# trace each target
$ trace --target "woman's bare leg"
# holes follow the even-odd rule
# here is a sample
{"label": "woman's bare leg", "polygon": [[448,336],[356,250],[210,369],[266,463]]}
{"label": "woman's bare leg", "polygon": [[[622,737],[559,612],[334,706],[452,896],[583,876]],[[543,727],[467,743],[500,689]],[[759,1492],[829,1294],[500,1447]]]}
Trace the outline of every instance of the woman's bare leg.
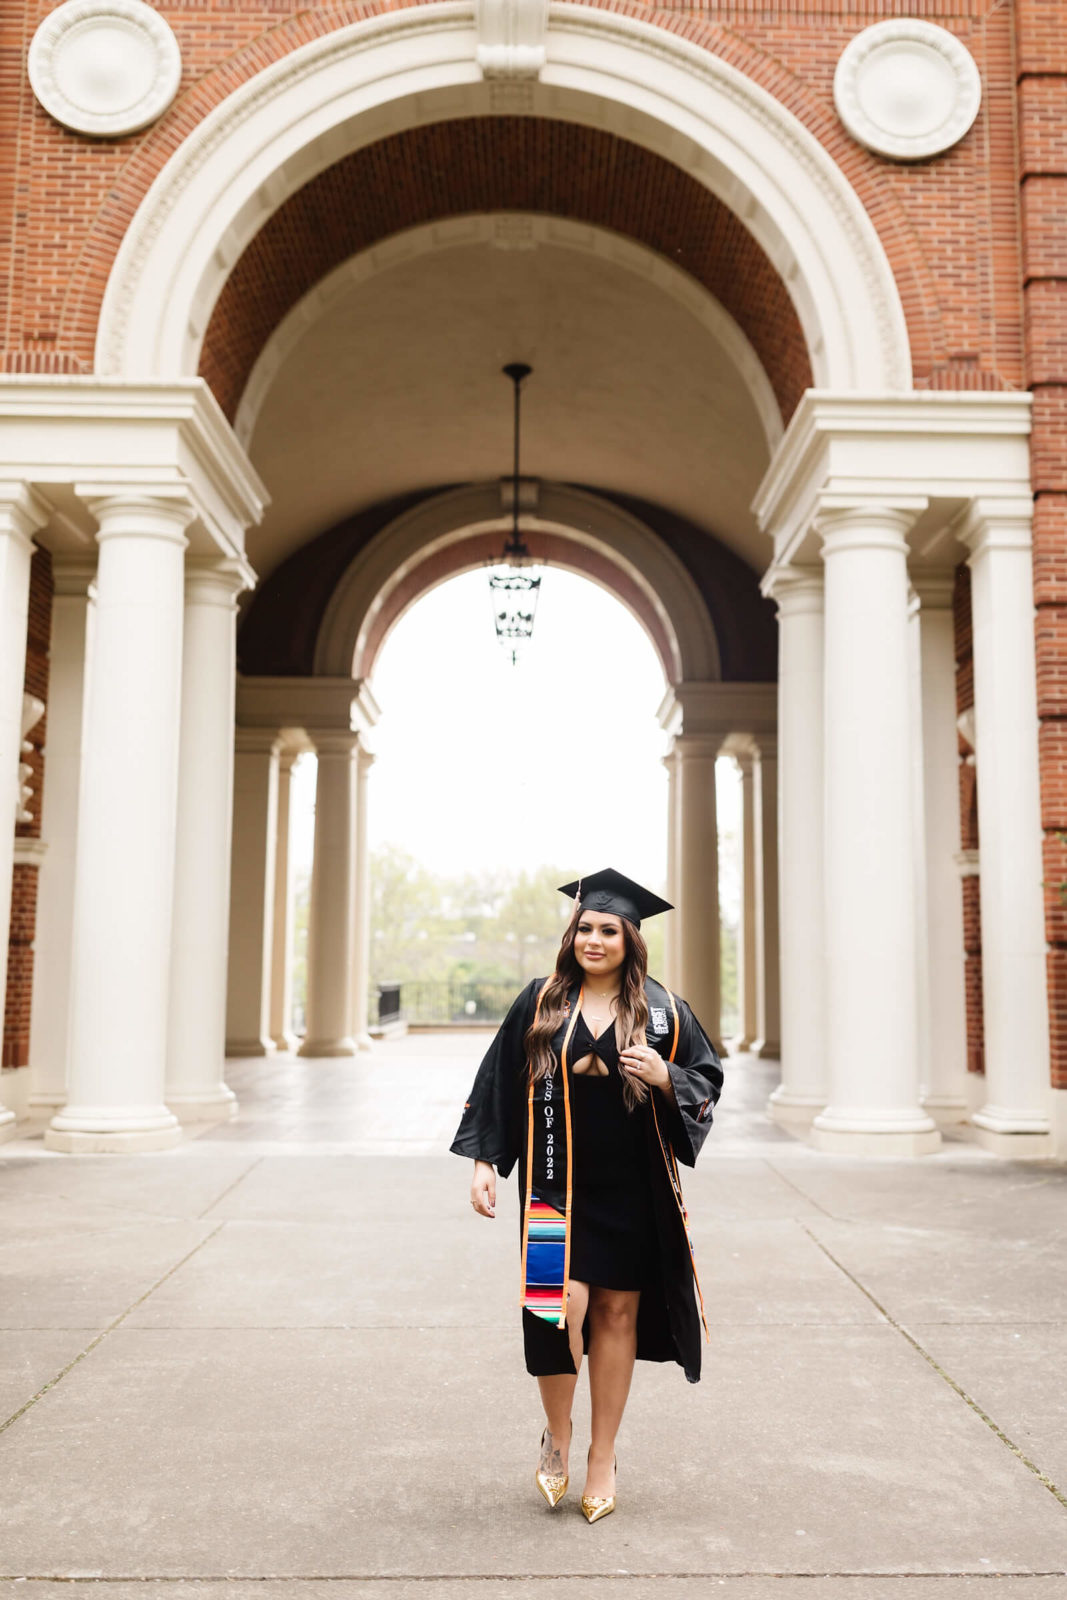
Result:
{"label": "woman's bare leg", "polygon": [[637,1319],[640,1291],[612,1290],[592,1285],[589,1302],[590,1332],[589,1355],[589,1376],[592,1414],[591,1437],[585,1493],[594,1496],[611,1496],[615,1488],[614,1461],[616,1436],[624,1411],[635,1363],[637,1343]]}
{"label": "woman's bare leg", "polygon": [[583,1357],[582,1331],[589,1301],[589,1287],[583,1283],[570,1281],[567,1311],[567,1330],[575,1373],[538,1377],[538,1383],[547,1422],[547,1430],[542,1448],[539,1470],[546,1473],[567,1474],[568,1468],[573,1398]]}

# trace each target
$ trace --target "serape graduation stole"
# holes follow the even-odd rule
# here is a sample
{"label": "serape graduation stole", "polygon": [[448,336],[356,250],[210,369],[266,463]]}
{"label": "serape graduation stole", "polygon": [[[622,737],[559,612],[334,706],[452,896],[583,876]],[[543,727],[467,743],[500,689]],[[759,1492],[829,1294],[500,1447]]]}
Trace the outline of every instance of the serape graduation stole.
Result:
{"label": "serape graduation stole", "polygon": [[[556,1091],[553,1073],[536,1084],[530,1079],[528,1090],[527,1119],[526,1186],[523,1217],[521,1307],[563,1329],[566,1325],[566,1288],[569,1272],[572,1171],[568,1054],[571,1038],[581,1006],[581,993],[573,1006],[560,1055],[560,1095]],[[559,1100],[564,1110],[566,1187],[561,1190],[556,1129]],[[534,1187],[535,1155],[539,1157],[538,1171],[544,1174],[544,1188],[565,1196],[562,1210]],[[535,1024],[548,983],[548,979],[538,995]]]}
{"label": "serape graduation stole", "polygon": [[[663,1134],[656,1111],[654,1095],[650,1094],[654,1126],[672,1190],[684,1227],[706,1341],[710,1342],[703,1298],[696,1267],[694,1247],[675,1157],[673,1149]],[[664,990],[670,1002],[673,1021],[673,1037],[668,1062],[674,1062],[679,1038],[679,1017],[676,999],[669,990]]]}

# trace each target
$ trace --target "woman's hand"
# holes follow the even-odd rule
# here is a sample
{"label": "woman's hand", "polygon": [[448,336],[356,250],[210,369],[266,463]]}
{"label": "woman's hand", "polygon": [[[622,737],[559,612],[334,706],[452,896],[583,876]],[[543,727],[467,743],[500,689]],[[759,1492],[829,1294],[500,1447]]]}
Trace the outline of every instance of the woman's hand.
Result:
{"label": "woman's hand", "polygon": [[475,1160],[470,1196],[470,1202],[477,1214],[490,1218],[495,1217],[496,1183],[496,1173],[492,1164],[481,1160]]}
{"label": "woman's hand", "polygon": [[652,1087],[658,1088],[673,1098],[673,1093],[670,1076],[667,1065],[659,1054],[644,1044],[634,1044],[619,1052],[620,1063],[630,1076]]}

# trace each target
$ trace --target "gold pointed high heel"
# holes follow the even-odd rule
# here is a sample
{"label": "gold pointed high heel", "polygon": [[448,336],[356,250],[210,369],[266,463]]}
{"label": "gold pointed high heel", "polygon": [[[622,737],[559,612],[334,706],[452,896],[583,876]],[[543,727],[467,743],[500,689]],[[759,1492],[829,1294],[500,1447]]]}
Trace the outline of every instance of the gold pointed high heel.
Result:
{"label": "gold pointed high heel", "polygon": [[[607,1497],[583,1495],[581,1497],[581,1509],[588,1523],[591,1524],[612,1513],[616,1508],[616,1498],[614,1494]],[[617,1458],[615,1458],[614,1469],[617,1473]]]}
{"label": "gold pointed high heel", "polygon": [[[566,1492],[569,1485],[569,1475],[561,1474],[547,1473],[537,1470],[535,1476],[537,1487],[552,1509],[556,1507]],[[542,1449],[548,1430],[546,1426],[542,1434],[541,1445]]]}

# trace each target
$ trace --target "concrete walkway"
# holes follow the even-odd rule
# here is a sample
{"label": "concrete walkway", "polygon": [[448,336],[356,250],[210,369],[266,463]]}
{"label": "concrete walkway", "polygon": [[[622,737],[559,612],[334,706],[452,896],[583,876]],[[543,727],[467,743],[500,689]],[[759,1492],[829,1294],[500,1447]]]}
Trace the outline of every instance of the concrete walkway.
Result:
{"label": "concrete walkway", "polygon": [[[485,1035],[397,1040],[358,1062],[234,1062],[240,1116],[160,1155],[81,1157],[44,1152],[38,1127],[0,1149],[0,1419],[0,1596],[281,1600],[706,1600],[1065,1600],[1067,1573],[1067,1168],[998,1162],[961,1138],[925,1160],[857,1162],[818,1154],[772,1127],[760,1111],[771,1076],[767,1062],[729,1060],[721,1120],[687,1186],[711,1328],[703,1383],[691,1388],[676,1367],[640,1366],[619,1443],[619,1512],[591,1529],[579,1516],[576,1489],[550,1514],[532,1484],[540,1408],[523,1366],[517,1309],[516,1191],[508,1182],[496,1223],[475,1219],[467,1203],[467,1167],[445,1153]],[[576,1419],[576,1465],[589,1435],[586,1403]]]}

